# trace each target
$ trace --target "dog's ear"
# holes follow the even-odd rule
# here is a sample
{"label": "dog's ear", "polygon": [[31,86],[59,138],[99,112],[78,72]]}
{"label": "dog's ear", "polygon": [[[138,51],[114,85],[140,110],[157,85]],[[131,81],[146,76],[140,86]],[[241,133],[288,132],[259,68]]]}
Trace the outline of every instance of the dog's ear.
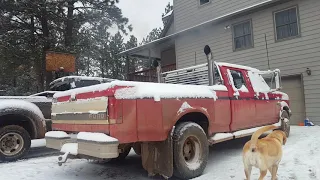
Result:
{"label": "dog's ear", "polygon": [[283,139],[283,145],[285,145],[287,141],[287,137],[285,132],[282,131]]}

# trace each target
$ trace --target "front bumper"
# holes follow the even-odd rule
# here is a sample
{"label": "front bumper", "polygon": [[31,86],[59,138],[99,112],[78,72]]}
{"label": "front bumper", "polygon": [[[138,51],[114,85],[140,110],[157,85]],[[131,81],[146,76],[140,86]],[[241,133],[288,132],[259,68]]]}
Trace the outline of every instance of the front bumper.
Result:
{"label": "front bumper", "polygon": [[[106,159],[117,158],[119,155],[119,149],[118,151],[119,141],[113,138],[109,136],[111,138],[115,140],[112,141],[102,142],[98,140],[93,140],[79,139],[76,134],[68,134],[62,131],[51,131],[46,134],[45,138],[46,140],[46,147],[59,150],[63,153],[68,154],[75,156],[80,157],[84,156],[88,158],[99,159]],[[96,133],[85,133],[89,136]]]}

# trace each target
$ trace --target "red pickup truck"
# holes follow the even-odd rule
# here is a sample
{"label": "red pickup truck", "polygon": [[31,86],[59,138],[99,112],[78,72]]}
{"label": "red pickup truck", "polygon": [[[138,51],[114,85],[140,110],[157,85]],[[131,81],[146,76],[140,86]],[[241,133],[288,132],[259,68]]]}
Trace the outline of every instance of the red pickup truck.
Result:
{"label": "red pickup truck", "polygon": [[118,81],[71,90],[55,94],[52,109],[52,131],[46,133],[47,147],[61,150],[64,155],[59,156],[58,160],[59,164],[65,163],[68,157],[76,158],[121,160],[127,156],[132,147],[142,159],[142,165],[150,175],[159,174],[167,178],[173,175],[182,179],[190,179],[201,175],[206,167],[210,145],[224,141],[251,135],[257,128],[271,124],[276,124],[289,135],[290,129],[289,121],[291,114],[288,95],[279,91],[281,84],[280,70],[268,71],[260,71],[254,68],[227,63],[213,62],[207,47],[206,52],[208,59],[208,63],[161,74],[160,83],[153,83]]}

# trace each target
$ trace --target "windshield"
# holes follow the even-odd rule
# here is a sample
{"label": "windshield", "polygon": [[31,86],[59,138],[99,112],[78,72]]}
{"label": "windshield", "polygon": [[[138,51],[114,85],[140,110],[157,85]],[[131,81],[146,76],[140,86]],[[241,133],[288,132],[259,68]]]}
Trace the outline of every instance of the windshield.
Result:
{"label": "windshield", "polygon": [[[270,81],[268,79],[269,77],[270,79],[271,80],[272,75],[263,75],[266,77],[264,77],[261,75],[255,72],[249,71],[248,70],[248,74],[252,84],[253,88],[255,92],[267,92],[271,90],[271,89],[266,80]],[[271,85],[271,81],[270,82]]]}

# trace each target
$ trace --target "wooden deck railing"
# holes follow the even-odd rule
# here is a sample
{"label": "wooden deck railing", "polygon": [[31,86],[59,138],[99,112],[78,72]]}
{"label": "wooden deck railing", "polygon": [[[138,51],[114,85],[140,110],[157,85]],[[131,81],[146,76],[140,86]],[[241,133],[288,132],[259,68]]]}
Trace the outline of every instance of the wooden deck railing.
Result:
{"label": "wooden deck railing", "polygon": [[[150,69],[148,69],[132,73],[129,73],[128,76],[129,81],[133,81],[148,82],[157,82],[157,80],[156,69],[154,68]],[[166,72],[174,70],[176,70],[176,64],[172,64],[168,65],[162,66],[162,72]]]}

